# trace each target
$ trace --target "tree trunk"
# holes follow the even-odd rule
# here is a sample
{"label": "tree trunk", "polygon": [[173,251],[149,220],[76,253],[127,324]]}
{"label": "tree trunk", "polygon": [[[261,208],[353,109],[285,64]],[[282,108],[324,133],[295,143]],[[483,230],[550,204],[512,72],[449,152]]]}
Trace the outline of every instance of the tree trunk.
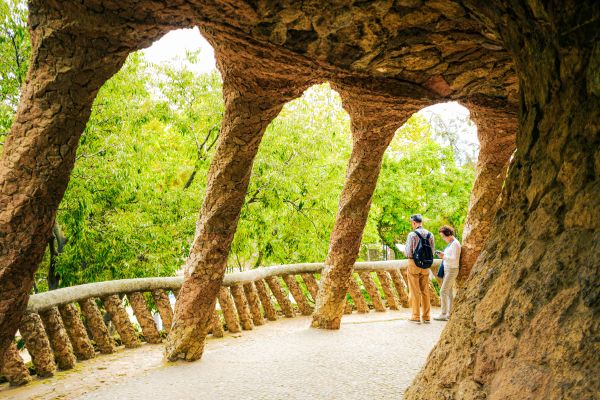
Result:
{"label": "tree trunk", "polygon": [[348,167],[346,182],[340,198],[339,206],[326,260],[311,326],[324,329],[339,329],[354,263],[358,255],[363,232],[367,219],[372,197],[380,170],[384,153],[395,132],[416,109],[410,105],[397,109],[398,103],[390,104],[384,99],[365,93],[359,93],[340,87],[336,87],[340,92],[344,106],[350,115],[353,140],[353,148]]}
{"label": "tree trunk", "polygon": [[593,378],[598,372],[598,338],[600,303],[600,49],[600,35],[596,23],[600,18],[598,2],[566,2],[549,5],[536,2],[512,2],[510,11],[506,9],[508,2],[497,1],[484,10],[490,14],[481,16],[492,31],[496,31],[514,58],[519,76],[521,95],[517,151],[509,169],[501,203],[484,249],[478,259],[443,334],[444,338],[429,355],[427,363],[406,393],[408,399],[458,398],[467,399],[590,399],[600,392],[600,380]]}
{"label": "tree trunk", "polygon": [[235,64],[236,55],[226,61],[216,47],[217,60],[224,79],[223,90],[225,109],[219,141],[209,170],[207,190],[199,217],[199,221],[195,239],[187,261],[186,276],[176,305],[174,324],[166,342],[165,356],[172,361],[179,359],[194,360],[201,358],[206,336],[211,323],[217,295],[221,286],[232,241],[251,175],[252,164],[264,132],[269,123],[276,117],[284,103],[290,99],[281,88],[293,89],[293,97],[298,96],[307,85],[299,87],[292,82],[285,81],[257,82],[251,73],[258,73],[259,65],[254,65],[247,68]]}

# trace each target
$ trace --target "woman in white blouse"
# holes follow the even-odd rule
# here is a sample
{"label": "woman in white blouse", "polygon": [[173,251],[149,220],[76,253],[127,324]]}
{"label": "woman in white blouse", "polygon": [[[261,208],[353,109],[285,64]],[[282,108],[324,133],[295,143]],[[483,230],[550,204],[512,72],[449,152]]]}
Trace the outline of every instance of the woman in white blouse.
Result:
{"label": "woman in white blouse", "polygon": [[451,307],[453,296],[453,287],[459,272],[459,263],[461,250],[461,246],[459,242],[455,237],[454,229],[449,226],[443,226],[438,230],[442,238],[448,245],[444,251],[445,252],[436,252],[443,260],[444,268],[444,273],[443,282],[440,291],[441,306],[442,308],[441,313],[438,317],[434,317],[434,320],[443,321],[447,321],[450,315]]}

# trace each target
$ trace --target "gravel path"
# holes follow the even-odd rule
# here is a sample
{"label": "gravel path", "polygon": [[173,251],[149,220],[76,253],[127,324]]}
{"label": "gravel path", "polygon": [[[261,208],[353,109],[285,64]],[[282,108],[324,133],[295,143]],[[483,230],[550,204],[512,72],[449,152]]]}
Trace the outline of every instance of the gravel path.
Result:
{"label": "gravel path", "polygon": [[202,361],[191,363],[181,362],[170,364],[162,362],[162,345],[146,345],[138,349],[122,351],[115,355],[105,356],[79,364],[78,371],[60,372],[55,378],[39,381],[27,387],[10,390],[0,390],[0,398],[15,399],[175,399],[362,399],[398,399],[422,365],[443,329],[444,323],[437,322],[427,325],[416,325],[407,321],[408,310],[396,312],[357,314],[344,317],[341,330],[331,331],[308,329],[310,318],[281,319],[243,334],[208,341]]}

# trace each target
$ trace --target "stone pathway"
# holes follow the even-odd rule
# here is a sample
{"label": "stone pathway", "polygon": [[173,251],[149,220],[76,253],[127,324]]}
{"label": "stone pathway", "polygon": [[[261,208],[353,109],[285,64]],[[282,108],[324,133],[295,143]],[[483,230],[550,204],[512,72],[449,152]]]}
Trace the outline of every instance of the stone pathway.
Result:
{"label": "stone pathway", "polygon": [[[162,361],[162,345],[148,345],[79,363],[74,371],[59,372],[53,379],[38,380],[22,388],[8,389],[7,385],[0,386],[0,399],[26,399],[230,399],[399,399],[424,362],[443,329],[444,323],[436,322],[426,325],[416,325],[408,321],[408,310],[382,313],[355,314],[344,317],[340,331],[329,331],[308,329],[310,318],[281,319],[240,335],[229,335],[222,339],[209,339],[202,361],[191,363],[182,362],[167,364]],[[439,311],[434,309],[433,316]]]}

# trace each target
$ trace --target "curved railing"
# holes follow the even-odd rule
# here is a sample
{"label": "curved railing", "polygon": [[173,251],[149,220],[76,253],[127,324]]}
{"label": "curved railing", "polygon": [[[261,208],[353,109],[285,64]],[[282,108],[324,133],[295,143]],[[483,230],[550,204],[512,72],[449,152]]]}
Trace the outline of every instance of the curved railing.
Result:
{"label": "curved railing", "polygon": [[[94,283],[59,289],[31,296],[19,329],[36,374],[40,378],[52,376],[57,369],[72,369],[77,361],[115,352],[120,344],[130,348],[141,346],[142,342],[160,343],[164,335],[159,330],[150,310],[152,308],[157,310],[166,333],[170,330],[174,314],[167,291],[172,291],[176,297],[184,277],[128,279]],[[312,314],[318,288],[318,275],[324,266],[323,262],[267,267],[226,275],[219,293],[210,333],[215,337],[223,337],[225,330],[236,333],[264,324],[268,320],[276,320],[279,316],[289,317]],[[372,308],[379,312],[409,306],[405,272],[407,260],[395,261],[361,262],[355,264],[353,278],[350,283],[345,312],[367,313]],[[32,380],[28,369],[14,342],[4,356],[0,372],[13,385],[22,385]],[[110,320],[119,337],[112,336],[104,320]],[[432,303],[439,306],[439,298],[431,285]],[[137,324],[133,322],[125,306],[130,305]],[[432,269],[436,272],[440,260],[436,260]]]}

